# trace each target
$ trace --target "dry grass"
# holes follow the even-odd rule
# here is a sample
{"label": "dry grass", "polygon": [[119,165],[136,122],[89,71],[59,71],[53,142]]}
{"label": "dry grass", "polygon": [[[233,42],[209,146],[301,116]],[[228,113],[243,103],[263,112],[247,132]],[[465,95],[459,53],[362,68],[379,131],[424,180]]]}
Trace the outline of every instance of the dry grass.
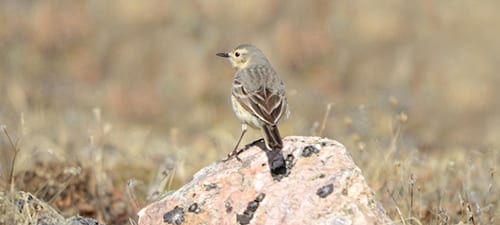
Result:
{"label": "dry grass", "polygon": [[[157,0],[138,3],[131,1],[110,2],[92,1],[54,1],[3,1],[0,5],[0,125],[5,125],[20,151],[17,156],[15,190],[26,186],[25,175],[37,170],[33,177],[57,182],[28,183],[31,190],[41,193],[69,215],[78,213],[95,217],[110,224],[123,224],[141,206],[188,181],[195,171],[227,155],[239,133],[240,127],[231,110],[228,97],[232,70],[227,62],[214,56],[216,52],[230,49],[240,43],[249,42],[261,47],[286,82],[292,115],[280,128],[285,135],[320,135],[338,140],[346,145],[393,220],[401,224],[495,224],[500,218],[498,169],[500,140],[499,65],[500,46],[496,27],[500,24],[497,1],[316,1],[253,1],[245,3],[224,0],[224,6],[207,1],[187,2]],[[10,189],[10,171],[14,152],[6,136],[2,134],[0,140],[0,187],[4,190]],[[244,141],[258,138],[259,132],[250,132]],[[85,191],[75,189],[70,196],[63,191],[85,185]],[[82,205],[71,207],[68,201],[78,199]],[[66,173],[55,173],[63,167]],[[112,211],[105,207],[113,203]]]}

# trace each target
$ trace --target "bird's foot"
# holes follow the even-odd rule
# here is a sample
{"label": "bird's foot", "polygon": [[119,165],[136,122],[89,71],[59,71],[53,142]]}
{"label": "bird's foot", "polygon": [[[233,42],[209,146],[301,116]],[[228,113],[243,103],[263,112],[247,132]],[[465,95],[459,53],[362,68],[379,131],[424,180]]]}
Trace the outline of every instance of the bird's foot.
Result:
{"label": "bird's foot", "polygon": [[240,154],[247,150],[251,147],[255,145],[257,145],[262,148],[261,143],[264,143],[264,139],[262,138],[260,139],[258,139],[250,143],[245,145],[243,148],[239,149],[236,148],[226,156],[226,158],[221,161],[225,162],[228,161],[234,157],[235,158],[239,161],[241,162],[242,161],[239,157]]}

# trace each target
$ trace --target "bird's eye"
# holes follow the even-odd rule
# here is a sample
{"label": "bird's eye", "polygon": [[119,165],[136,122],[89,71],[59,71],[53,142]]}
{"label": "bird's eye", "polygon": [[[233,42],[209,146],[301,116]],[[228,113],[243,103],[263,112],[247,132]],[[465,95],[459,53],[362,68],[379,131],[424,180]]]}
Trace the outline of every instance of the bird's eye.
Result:
{"label": "bird's eye", "polygon": [[238,57],[240,56],[240,53],[239,52],[235,52],[235,56]]}

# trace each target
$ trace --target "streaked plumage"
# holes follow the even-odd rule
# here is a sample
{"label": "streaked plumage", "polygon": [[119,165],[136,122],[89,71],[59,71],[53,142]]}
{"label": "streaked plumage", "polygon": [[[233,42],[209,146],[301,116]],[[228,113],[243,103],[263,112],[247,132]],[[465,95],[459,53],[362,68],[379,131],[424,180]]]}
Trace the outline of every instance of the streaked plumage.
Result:
{"label": "streaked plumage", "polygon": [[237,47],[231,52],[227,53],[218,53],[217,55],[223,57],[227,57],[237,70],[234,77],[232,85],[232,105],[237,117],[242,121],[242,133],[232,154],[237,150],[240,141],[246,131],[246,124],[263,131],[266,147],[270,150],[282,149],[283,145],[282,140],[277,126],[281,120],[288,116],[287,102],[284,83],[273,68],[263,53],[254,46],[245,44]]}

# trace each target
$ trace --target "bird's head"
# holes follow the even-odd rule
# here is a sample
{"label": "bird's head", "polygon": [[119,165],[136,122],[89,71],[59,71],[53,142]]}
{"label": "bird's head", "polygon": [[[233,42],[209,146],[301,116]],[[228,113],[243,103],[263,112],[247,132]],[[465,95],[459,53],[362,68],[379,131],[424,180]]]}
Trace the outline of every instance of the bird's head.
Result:
{"label": "bird's head", "polygon": [[243,44],[236,47],[232,52],[224,52],[218,53],[215,55],[222,57],[228,58],[234,68],[241,69],[245,68],[250,65],[259,64],[263,64],[268,63],[267,59],[260,49],[252,45],[247,44]]}

